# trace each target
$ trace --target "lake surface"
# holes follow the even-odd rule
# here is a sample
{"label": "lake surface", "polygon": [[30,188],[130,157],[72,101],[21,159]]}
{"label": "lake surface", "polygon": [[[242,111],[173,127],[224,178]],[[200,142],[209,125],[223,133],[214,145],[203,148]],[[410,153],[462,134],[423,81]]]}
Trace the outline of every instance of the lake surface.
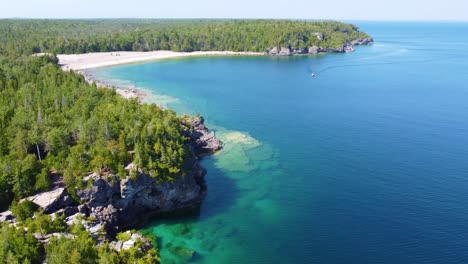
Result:
{"label": "lake surface", "polygon": [[[141,231],[157,234],[163,263],[184,263],[177,252],[187,248],[197,251],[194,263],[468,263],[468,23],[392,23],[356,22],[360,29],[375,37],[375,45],[357,48],[356,53],[284,57],[211,57],[178,59],[95,69],[97,77],[110,80],[117,85],[127,85],[150,90],[153,94],[146,101],[161,103],[181,114],[202,114],[209,125],[227,145],[222,153],[204,160],[203,165],[209,170],[206,179],[209,191],[199,214],[193,217],[154,222]],[[317,77],[310,77],[316,71]]]}

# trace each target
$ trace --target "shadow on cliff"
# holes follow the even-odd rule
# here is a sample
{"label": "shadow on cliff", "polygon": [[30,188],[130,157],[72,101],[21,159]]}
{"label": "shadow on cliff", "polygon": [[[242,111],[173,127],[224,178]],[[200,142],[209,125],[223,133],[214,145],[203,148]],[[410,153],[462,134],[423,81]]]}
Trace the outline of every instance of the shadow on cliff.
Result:
{"label": "shadow on cliff", "polygon": [[202,166],[207,169],[207,174],[205,175],[205,179],[207,187],[207,193],[201,205],[193,208],[168,214],[158,215],[146,220],[141,226],[143,229],[150,228],[159,224],[166,224],[170,225],[175,224],[191,224],[223,213],[232,206],[240,193],[236,185],[235,181],[227,176],[226,172],[216,166],[216,158],[211,156],[209,157],[205,157],[201,163]]}

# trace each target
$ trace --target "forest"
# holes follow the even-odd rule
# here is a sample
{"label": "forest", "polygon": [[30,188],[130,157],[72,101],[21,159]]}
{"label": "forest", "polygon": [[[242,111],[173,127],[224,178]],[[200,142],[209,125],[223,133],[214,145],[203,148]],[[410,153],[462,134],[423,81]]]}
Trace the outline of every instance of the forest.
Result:
{"label": "forest", "polygon": [[[156,263],[154,255],[130,256],[121,256],[114,252],[95,247],[94,239],[86,232],[81,232],[79,227],[69,227],[77,239],[56,238],[44,249],[33,236],[33,232],[39,230],[28,226],[41,226],[41,231],[46,230],[45,226],[56,226],[49,232],[66,230],[64,223],[40,224],[36,221],[49,221],[50,216],[37,215],[39,212],[26,206],[26,202],[15,203],[21,199],[36,193],[49,190],[55,178],[63,181],[72,196],[76,187],[82,187],[82,178],[91,172],[118,174],[121,178],[134,177],[141,172],[151,175],[160,181],[171,181],[174,176],[181,172],[182,163],[190,152],[187,140],[182,133],[186,127],[185,117],[180,117],[170,110],[164,110],[154,104],[141,104],[136,100],[127,100],[120,96],[112,89],[99,89],[94,85],[89,85],[79,73],[61,71],[56,56],[12,56],[0,56],[0,206],[3,212],[13,202],[10,209],[20,221],[14,228],[6,223],[2,224],[2,236],[0,240],[0,258],[10,263],[41,263],[41,252],[47,251],[47,258],[62,256],[53,252],[75,247],[77,243],[81,245],[76,253],[77,263],[96,263],[101,253],[108,257],[113,257],[116,261],[107,263],[133,263],[125,260],[137,259],[143,263]],[[94,254],[96,261],[90,262],[83,258],[88,254]],[[48,259],[48,263],[65,263],[63,255],[60,260],[54,261]],[[136,165],[128,171],[123,168],[131,162]],[[28,227],[26,232],[17,228],[22,226]]]}
{"label": "forest", "polygon": [[167,50],[188,52],[193,51],[246,51],[263,52],[274,46],[291,46],[295,48],[305,48],[316,46],[336,48],[341,46],[345,43],[360,38],[368,38],[367,34],[360,32],[356,26],[349,24],[333,21],[302,21],[280,20],[196,20],[192,19],[180,20],[155,20],[108,19],[104,20],[0,20],[0,53],[7,54],[24,54],[45,53],[66,54],[96,52],[123,51],[140,51]]}
{"label": "forest", "polygon": [[100,89],[85,82],[82,76],[73,72],[64,72],[58,67],[56,58],[47,56],[35,57],[21,57],[14,59],[3,58],[0,62],[0,158],[0,191],[1,195],[0,206],[5,207],[11,198],[19,199],[40,191],[48,190],[52,173],[63,175],[64,182],[69,189],[80,187],[81,179],[89,172],[110,172],[124,178],[133,172],[124,170],[125,166],[133,162],[137,169],[161,180],[170,180],[173,175],[179,173],[182,163],[189,153],[187,141],[182,135],[184,127],[183,117],[178,117],[172,110],[164,110],[154,104],[139,104],[137,100],[126,100],[111,89]]}

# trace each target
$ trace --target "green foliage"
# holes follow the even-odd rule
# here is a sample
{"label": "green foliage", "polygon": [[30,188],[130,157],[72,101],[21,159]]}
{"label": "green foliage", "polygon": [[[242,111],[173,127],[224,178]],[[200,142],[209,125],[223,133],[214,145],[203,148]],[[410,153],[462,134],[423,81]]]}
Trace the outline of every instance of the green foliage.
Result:
{"label": "green foliage", "polygon": [[42,252],[40,243],[36,239],[31,232],[26,232],[22,229],[10,226],[6,223],[1,225],[0,248],[0,260],[5,261],[1,263],[40,263],[42,258]]}
{"label": "green foliage", "polygon": [[49,264],[56,264],[71,263],[75,264],[82,263],[95,263],[98,258],[98,252],[96,247],[95,242],[91,235],[85,230],[80,230],[74,234],[76,238],[67,238],[64,236],[57,238],[52,238],[49,243],[45,248],[46,254],[46,262]]}
{"label": "green foliage", "polygon": [[[190,52],[195,51],[225,50],[238,51],[253,51],[262,52],[271,47],[280,45],[298,48],[306,48],[314,45],[325,47],[336,47],[354,39],[368,37],[365,33],[359,32],[356,26],[334,21],[299,21],[277,20],[197,20],[193,19],[181,20],[161,20],[141,19],[135,20],[108,20],[0,20],[0,52],[7,54],[31,54],[40,52],[57,53],[76,53],[122,51],[137,51],[166,50]],[[322,33],[324,37],[321,41],[316,33]]]}
{"label": "green foliage", "polygon": [[28,200],[24,200],[23,202],[18,203],[14,202],[11,206],[10,209],[19,221],[24,222],[31,218],[38,208],[38,206],[32,202]]}
{"label": "green foliage", "polygon": [[131,237],[131,233],[129,232],[121,232],[117,234],[116,238],[117,240],[126,241],[130,239]]}
{"label": "green foliage", "polygon": [[0,57],[0,70],[7,78],[7,86],[0,89],[1,122],[3,136],[14,139],[6,143],[0,154],[0,189],[7,193],[11,193],[18,199],[49,188],[51,170],[63,175],[65,184],[72,195],[75,187],[81,187],[81,179],[92,171],[100,173],[118,173],[125,177],[129,173],[122,169],[133,161],[138,169],[163,181],[170,180],[178,173],[183,162],[190,152],[186,140],[182,135],[183,127],[182,120],[171,110],[164,110],[153,104],[140,104],[135,100],[126,100],[110,89],[99,89],[85,82],[82,76],[71,72],[64,72],[57,66],[55,57]]}
{"label": "green foliage", "polygon": [[141,240],[137,241],[134,246],[127,250],[122,250],[119,252],[109,248],[108,243],[104,243],[98,247],[90,234],[80,225],[75,225],[71,227],[71,231],[74,236],[73,238],[63,236],[58,238],[53,238],[45,248],[46,254],[46,262],[50,264],[75,263],[87,263],[114,264],[135,263],[148,264],[159,263],[159,258],[157,250],[153,248],[147,251],[139,250],[144,248]]}
{"label": "green foliage", "polygon": [[52,219],[53,218],[49,215],[45,215],[41,212],[37,212],[34,216],[35,216],[33,221],[29,221],[27,225],[29,231],[36,233],[40,233],[40,234],[44,235],[56,232],[61,232],[65,231],[65,218],[63,215],[59,216],[56,216]]}

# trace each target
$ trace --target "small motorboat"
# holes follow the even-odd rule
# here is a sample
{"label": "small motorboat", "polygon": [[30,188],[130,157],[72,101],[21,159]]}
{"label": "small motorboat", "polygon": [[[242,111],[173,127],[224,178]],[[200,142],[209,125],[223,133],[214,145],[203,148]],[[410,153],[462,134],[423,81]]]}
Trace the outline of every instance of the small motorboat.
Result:
{"label": "small motorboat", "polygon": [[316,77],[316,76],[315,72],[312,72],[311,75],[312,77]]}

